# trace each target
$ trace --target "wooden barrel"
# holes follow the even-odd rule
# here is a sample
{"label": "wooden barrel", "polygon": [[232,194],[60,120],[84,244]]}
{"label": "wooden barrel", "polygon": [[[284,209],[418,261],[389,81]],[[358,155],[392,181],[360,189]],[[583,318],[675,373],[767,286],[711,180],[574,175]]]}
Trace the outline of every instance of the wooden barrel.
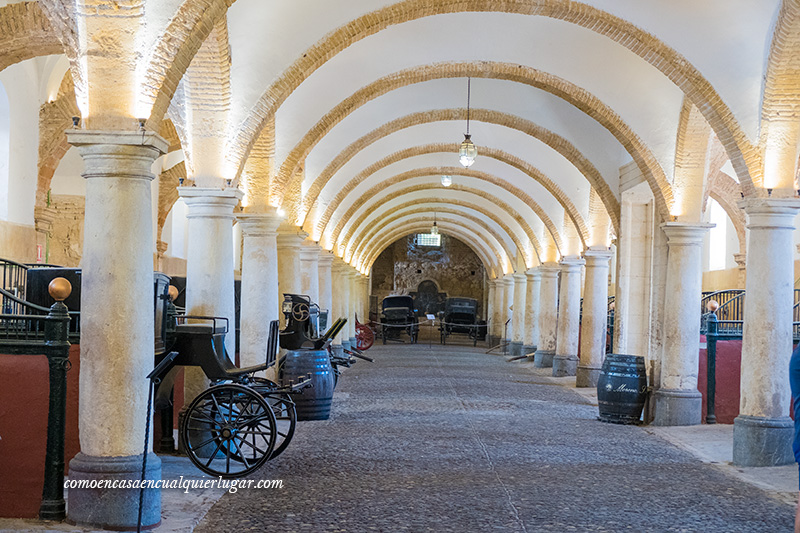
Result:
{"label": "wooden barrel", "polygon": [[297,383],[311,374],[312,387],[307,388],[298,394],[293,394],[292,399],[296,403],[297,421],[314,420],[324,420],[329,419],[334,387],[334,373],[326,350],[291,350],[286,352],[286,357],[282,367],[281,380],[285,386],[290,380]]}
{"label": "wooden barrel", "polygon": [[597,385],[599,416],[599,420],[606,422],[625,424],[639,424],[647,393],[647,379],[644,358],[639,356],[616,354],[608,354],[602,366]]}

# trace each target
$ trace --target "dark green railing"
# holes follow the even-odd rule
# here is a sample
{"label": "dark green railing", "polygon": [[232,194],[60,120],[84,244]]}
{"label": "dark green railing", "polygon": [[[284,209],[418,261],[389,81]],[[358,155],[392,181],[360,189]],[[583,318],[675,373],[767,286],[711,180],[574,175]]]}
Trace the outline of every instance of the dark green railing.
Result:
{"label": "dark green railing", "polygon": [[44,520],[63,520],[66,514],[63,493],[65,458],[65,450],[66,392],[67,388],[66,373],[69,367],[69,332],[71,319],[67,307],[61,302],[57,302],[49,309],[25,303],[16,302],[19,306],[37,311],[44,309],[47,314],[0,314],[0,353],[11,355],[46,355],[49,366],[49,400],[44,482],[39,517]]}

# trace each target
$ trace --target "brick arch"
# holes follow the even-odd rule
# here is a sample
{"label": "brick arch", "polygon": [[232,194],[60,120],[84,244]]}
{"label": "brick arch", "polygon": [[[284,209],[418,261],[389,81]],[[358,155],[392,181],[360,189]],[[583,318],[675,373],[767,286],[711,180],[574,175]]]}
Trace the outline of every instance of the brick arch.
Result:
{"label": "brick arch", "polygon": [[[782,0],[780,9],[767,63],[762,109],[762,123],[760,139],[760,146],[763,151],[763,167],[759,176],[754,176],[755,185],[762,187],[776,187],[774,183],[765,184],[763,179],[769,172],[783,175],[783,184],[788,190],[784,193],[794,195],[793,187],[788,182],[794,178],[797,164],[797,145],[800,138],[800,71],[800,0]],[[753,192],[743,186],[747,195]],[[775,168],[766,168],[774,162]]]}
{"label": "brick arch", "polygon": [[64,49],[55,29],[46,15],[42,10],[39,2],[33,1],[8,4],[0,9],[0,71],[16,63],[39,56],[63,54]]}
{"label": "brick arch", "polygon": [[[588,229],[583,218],[567,195],[549,178],[539,170],[526,162],[504,151],[481,146],[481,157],[486,157],[494,159],[516,168],[541,184],[561,204],[576,227],[581,240],[585,244],[589,237]],[[409,148],[393,154],[375,163],[357,175],[343,187],[330,203],[330,205],[339,205],[348,194],[359,184],[367,180],[374,173],[398,161],[419,155],[441,152],[449,152],[454,153],[458,151],[459,144],[441,143]],[[322,218],[319,223],[323,223]]]}
{"label": "brick arch", "polygon": [[[248,119],[244,122],[232,144],[235,159],[240,162],[245,160],[252,144],[267,120],[299,85],[328,60],[354,43],[390,26],[433,15],[466,12],[497,12],[548,17],[575,24],[609,38],[637,55],[655,67],[680,88],[702,111],[728,151],[737,174],[745,181],[750,182],[749,164],[755,169],[754,150],[732,113],[714,88],[686,58],[660,40],[627,21],[589,5],[571,0],[518,0],[506,2],[490,0],[407,0],[383,8],[355,19],[335,30],[310,48],[271,85],[255,105]],[[666,194],[666,205],[671,202]]]}
{"label": "brick arch", "polygon": [[746,221],[743,210],[738,207],[737,203],[743,194],[741,186],[732,178],[717,168],[709,177],[707,189],[703,204],[704,204],[708,196],[716,200],[725,211],[734,226],[739,243],[740,252],[745,252],[746,248]]}
{"label": "brick arch", "polygon": [[[470,116],[471,121],[496,124],[520,131],[539,140],[560,154],[577,168],[599,195],[617,234],[619,233],[619,203],[607,183],[594,165],[571,143],[564,138],[532,122],[510,114],[483,109],[471,109]],[[348,162],[359,152],[378,140],[403,129],[418,125],[441,121],[466,120],[466,109],[441,109],[410,114],[387,123],[376,129],[354,142],[337,155],[312,183],[304,198],[302,207],[303,219],[307,218],[307,214],[318,209],[319,195],[327,182]]]}
{"label": "brick arch", "polygon": [[314,125],[291,151],[283,163],[272,185],[271,196],[278,199],[289,208],[301,199],[290,197],[288,202],[284,202],[285,191],[299,189],[293,181],[296,177],[296,169],[319,141],[337,124],[362,105],[394,89],[435,79],[462,77],[490,78],[520,83],[546,91],[566,101],[595,120],[610,132],[630,154],[651,186],[659,212],[665,217],[669,215],[669,207],[672,202],[672,191],[662,168],[645,144],[613,110],[587,91],[563,79],[538,70],[515,64],[488,62],[468,62],[464,63],[443,63],[408,69],[382,78],[363,88],[341,102]]}
{"label": "brick arch", "polygon": [[[416,201],[402,204],[393,208],[393,215],[384,219],[378,224],[373,225],[366,231],[354,235],[352,239],[355,249],[352,255],[358,259],[362,259],[368,243],[388,225],[402,217],[419,213],[431,213],[430,208],[417,208],[399,213],[405,208],[418,205]],[[472,209],[479,212],[500,226],[519,250],[524,250],[523,245],[512,230],[498,217],[489,211],[477,205],[466,202],[457,202],[439,199],[431,199],[429,203],[440,203],[447,206],[455,205]],[[488,231],[491,231],[484,221],[472,215],[451,207],[436,207],[435,213],[441,213],[456,214],[472,221]]]}
{"label": "brick arch", "polygon": [[[506,245],[501,235],[495,232],[488,226],[474,226],[479,219],[465,215],[456,211],[455,217],[449,218],[436,217],[437,225],[440,229],[456,226],[463,227],[467,226],[477,235],[489,235],[496,240],[502,251],[511,259],[516,255]],[[429,211],[422,213],[416,213],[414,218],[404,221],[396,219],[386,225],[383,233],[389,233],[396,227],[418,223],[425,224],[426,232],[429,230],[434,220],[433,214]],[[350,259],[360,265],[371,256],[369,242],[360,256],[352,255]],[[483,239],[487,246],[491,244],[491,240]],[[436,214],[442,214],[438,210]],[[404,216],[411,214],[407,212]]]}
{"label": "brick arch", "polygon": [[228,9],[235,0],[184,0],[154,48],[140,90],[139,106],[150,109],[147,125],[156,129],[165,115],[180,82],[193,59],[217,23],[223,21]]}
{"label": "brick arch", "polygon": [[[531,242],[534,248],[534,255],[543,256],[543,248],[540,244],[538,239],[525,218],[500,199],[482,190],[455,184],[448,188],[449,190],[462,191],[485,199],[491,202],[500,210],[505,212],[520,226]],[[342,238],[338,238],[347,221],[353,217],[358,208],[353,206],[346,214],[342,216],[336,227],[331,233],[330,241],[334,243],[342,242],[347,244],[354,229],[359,227],[372,212],[366,210],[354,221],[347,233]],[[420,191],[441,190],[442,186],[435,184],[421,184],[403,188],[388,195],[381,199],[384,203],[411,193]],[[560,234],[546,231],[545,236],[549,242],[553,242],[559,249]],[[527,257],[528,262],[532,263],[533,257]]]}
{"label": "brick arch", "polygon": [[[466,228],[445,223],[443,227],[445,234],[449,234],[457,237],[474,251],[482,261],[488,272],[494,273],[503,267],[503,259],[497,251],[487,244],[488,252],[477,244],[480,240],[479,235]],[[424,222],[416,222],[393,229],[388,235],[382,237],[382,241],[375,243],[375,251],[369,254],[369,258],[364,264],[368,273],[381,252],[394,242],[401,238],[414,233],[429,230],[432,220],[428,220]],[[509,266],[512,258],[506,257]],[[502,249],[501,254],[506,252]]]}

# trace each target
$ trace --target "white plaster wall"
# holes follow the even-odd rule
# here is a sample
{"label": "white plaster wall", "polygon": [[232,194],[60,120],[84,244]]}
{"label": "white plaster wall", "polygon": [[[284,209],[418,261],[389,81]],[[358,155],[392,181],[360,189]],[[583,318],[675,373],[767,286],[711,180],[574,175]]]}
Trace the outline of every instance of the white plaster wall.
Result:
{"label": "white plaster wall", "polygon": [[10,131],[10,115],[9,100],[2,82],[0,82],[0,190],[4,193],[4,197],[0,203],[0,220],[8,220],[8,208],[10,201],[10,197],[8,193],[9,167]]}
{"label": "white plaster wall", "polygon": [[50,188],[53,195],[66,195],[85,196],[86,192],[86,185],[85,180],[81,175],[84,169],[84,163],[76,148],[70,148],[60,162],[55,172],[51,181]]}

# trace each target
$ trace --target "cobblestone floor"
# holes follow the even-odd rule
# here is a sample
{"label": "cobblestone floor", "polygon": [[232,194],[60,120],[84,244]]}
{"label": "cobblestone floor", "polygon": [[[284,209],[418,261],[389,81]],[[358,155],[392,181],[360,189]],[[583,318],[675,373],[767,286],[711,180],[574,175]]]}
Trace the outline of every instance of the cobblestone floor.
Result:
{"label": "cobblestone floor", "polygon": [[283,479],[283,490],[245,490],[223,496],[196,529],[203,532],[402,532],[573,531],[790,532],[793,518],[792,507],[701,462],[641,428],[604,424],[596,421],[596,408],[585,404],[581,396],[472,347],[387,346],[370,349],[377,363],[360,362],[343,376],[337,388],[332,417],[328,421],[300,423],[294,442],[284,454],[253,476],[259,479]]}

